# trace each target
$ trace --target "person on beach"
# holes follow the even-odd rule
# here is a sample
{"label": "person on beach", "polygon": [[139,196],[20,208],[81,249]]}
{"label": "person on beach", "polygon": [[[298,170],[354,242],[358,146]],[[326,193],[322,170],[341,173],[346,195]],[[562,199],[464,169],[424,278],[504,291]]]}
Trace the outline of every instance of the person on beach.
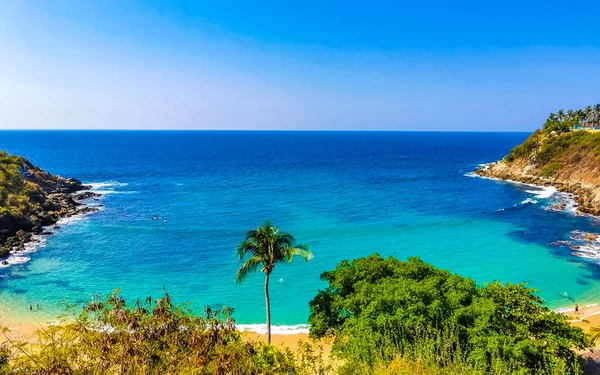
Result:
{"label": "person on beach", "polygon": [[579,311],[579,307],[577,303],[575,306],[575,312],[578,313]]}
{"label": "person on beach", "polygon": [[34,310],[33,309],[32,305],[30,303],[30,311]]}

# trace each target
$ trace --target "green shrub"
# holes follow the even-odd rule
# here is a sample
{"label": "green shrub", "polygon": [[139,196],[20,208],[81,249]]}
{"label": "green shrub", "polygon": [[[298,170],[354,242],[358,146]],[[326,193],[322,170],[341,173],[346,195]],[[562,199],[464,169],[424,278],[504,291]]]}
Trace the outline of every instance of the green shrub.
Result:
{"label": "green shrub", "polygon": [[16,155],[8,155],[6,152],[0,151],[0,214],[8,213],[13,216],[20,217],[28,216],[31,212],[39,207],[39,204],[43,202],[46,196],[40,187],[25,180],[21,174],[20,169],[26,165],[26,160]]}
{"label": "green shrub", "polygon": [[421,361],[423,368],[442,373],[497,374],[564,374],[567,370],[574,374],[582,374],[581,359],[572,349],[586,347],[587,343],[583,331],[566,323],[565,317],[546,308],[532,290],[522,285],[493,283],[478,287],[474,281],[434,267],[415,257],[403,262],[391,257],[385,260],[376,254],[370,257],[341,262],[333,271],[323,273],[321,278],[329,284],[310,303],[310,336],[318,338],[330,335],[334,338],[333,351],[346,361],[345,373],[373,372],[379,368],[385,368],[400,358],[405,364]]}
{"label": "green shrub", "polygon": [[525,142],[518,146],[514,147],[506,157],[506,161],[511,162],[517,159],[522,158],[530,158],[535,150],[539,147],[541,139],[543,139],[541,132],[537,130],[527,138]]}
{"label": "green shrub", "polygon": [[545,177],[550,177],[554,175],[562,168],[563,164],[560,162],[551,162],[549,163],[543,167],[542,171],[542,175]]}

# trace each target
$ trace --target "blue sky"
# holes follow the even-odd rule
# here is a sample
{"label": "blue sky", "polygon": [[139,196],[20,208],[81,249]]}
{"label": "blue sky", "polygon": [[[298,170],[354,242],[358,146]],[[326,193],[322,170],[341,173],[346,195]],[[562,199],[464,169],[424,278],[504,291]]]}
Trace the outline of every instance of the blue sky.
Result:
{"label": "blue sky", "polygon": [[268,129],[529,131],[539,127],[549,112],[562,108],[578,108],[600,102],[600,28],[596,19],[600,9],[598,2],[508,1],[419,2],[351,1],[169,1],[100,0],[96,1],[64,0],[3,0],[0,5],[0,128],[25,129]]}

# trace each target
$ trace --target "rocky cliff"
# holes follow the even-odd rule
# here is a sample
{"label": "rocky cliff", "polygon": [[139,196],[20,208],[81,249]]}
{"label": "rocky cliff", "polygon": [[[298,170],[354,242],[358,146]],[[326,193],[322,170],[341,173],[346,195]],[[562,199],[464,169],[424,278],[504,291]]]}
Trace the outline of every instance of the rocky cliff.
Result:
{"label": "rocky cliff", "polygon": [[83,184],[78,180],[65,178],[51,174],[37,167],[24,158],[0,151],[0,261],[11,253],[23,250],[26,243],[31,240],[33,234],[42,234],[44,226],[52,225],[62,218],[78,214],[90,212],[97,209],[93,207],[88,207],[81,201],[96,195],[90,192],[76,193],[91,188]]}
{"label": "rocky cliff", "polygon": [[538,129],[524,143],[514,148],[504,159],[481,167],[475,173],[481,176],[547,186],[554,186],[560,191],[575,194],[578,204],[578,209],[583,212],[600,216],[600,132],[583,130],[570,131],[565,133],[547,132]]}

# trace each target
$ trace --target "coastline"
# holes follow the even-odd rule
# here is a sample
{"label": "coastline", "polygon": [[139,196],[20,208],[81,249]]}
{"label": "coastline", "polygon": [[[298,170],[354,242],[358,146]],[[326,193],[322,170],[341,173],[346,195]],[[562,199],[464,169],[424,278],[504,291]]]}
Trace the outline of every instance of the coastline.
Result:
{"label": "coastline", "polygon": [[63,216],[52,218],[50,223],[41,227],[39,231],[29,230],[31,231],[19,230],[15,236],[8,237],[5,243],[6,246],[11,246],[11,239],[14,244],[6,257],[0,259],[0,268],[7,268],[12,265],[23,264],[29,261],[28,255],[36,251],[43,246],[47,239],[63,226],[67,225],[101,209],[104,205],[91,203],[90,200],[97,200],[103,196],[100,192],[92,191],[93,185],[80,185],[81,188],[70,193],[52,193],[49,195],[56,195],[61,194],[65,198],[65,212]]}
{"label": "coastline", "polygon": [[580,216],[584,217],[586,216],[600,219],[600,215],[596,215],[579,210],[579,205],[577,201],[578,196],[574,193],[559,190],[556,186],[549,184],[544,185],[516,180],[506,178],[502,178],[493,176],[489,176],[478,172],[485,170],[484,167],[495,163],[491,163],[487,164],[480,164],[477,170],[465,174],[466,177],[478,178],[524,186],[533,188],[542,189],[541,193],[530,192],[537,198],[548,198],[555,194],[559,194],[567,200],[569,204],[565,204],[565,206],[559,209],[554,206],[547,207],[547,210],[561,212],[573,212],[575,216]]}
{"label": "coastline", "polygon": [[[6,338],[33,343],[37,340],[37,331],[44,329],[52,325],[61,324],[58,320],[50,321],[45,321],[39,318],[25,321],[22,316],[7,316],[3,314],[0,317],[0,329],[5,327],[10,330],[5,333],[6,337],[0,335],[0,344],[6,341]],[[570,308],[563,308],[553,311],[558,312],[567,317],[567,322],[588,332],[595,327],[600,327],[600,303],[581,304],[578,312],[573,311],[575,304]],[[321,350],[325,356],[329,356],[331,351],[332,341],[324,339],[317,341],[310,339],[307,332],[293,332],[289,331],[289,333],[276,333],[272,334],[272,344],[282,349],[288,348],[292,350],[297,350],[302,343],[317,345],[317,349]],[[249,330],[239,329],[243,340],[248,341],[258,341],[266,343],[266,333],[261,331],[257,332]]]}
{"label": "coastline", "polygon": [[[547,211],[566,213],[578,217],[585,217],[600,220],[600,214],[583,211],[579,203],[580,197],[574,193],[560,189],[552,183],[542,185],[534,183],[498,177],[488,172],[490,165],[496,165],[502,162],[494,162],[487,164],[480,164],[476,170],[465,174],[464,176],[485,179],[540,189],[542,191],[538,193],[531,191],[526,191],[535,195],[535,198],[549,198],[555,195],[558,195],[558,202],[544,209]],[[567,247],[573,256],[596,261],[600,260],[600,233],[576,230],[571,232],[568,240],[563,239],[559,239],[551,243],[552,246]],[[529,198],[520,203],[539,203],[534,199]]]}
{"label": "coastline", "polygon": [[511,182],[540,187],[553,187],[559,192],[571,195],[576,204],[576,215],[582,216],[587,215],[600,218],[600,207],[594,204],[595,190],[599,190],[597,186],[579,181],[560,181],[557,179],[526,174],[528,167],[514,166],[510,166],[501,160],[485,164],[481,164],[471,173],[473,175],[494,180]]}
{"label": "coastline", "polygon": [[[22,316],[6,314],[6,309],[0,312],[0,329],[6,327],[9,331],[5,333],[6,337],[0,334],[0,345],[4,342],[7,336],[11,340],[18,340],[33,343],[37,340],[37,331],[62,323],[58,318],[48,319],[40,315],[33,315],[26,320]],[[278,330],[277,326],[273,326],[275,333],[272,334],[272,344],[282,349],[287,348],[293,350],[297,350],[301,343],[317,344],[325,355],[329,355],[332,343],[326,340],[313,341],[309,338],[308,331],[302,332]],[[253,331],[249,329],[245,329],[243,324],[237,327],[244,341],[258,341],[266,343],[267,339],[266,333],[262,330]]]}

